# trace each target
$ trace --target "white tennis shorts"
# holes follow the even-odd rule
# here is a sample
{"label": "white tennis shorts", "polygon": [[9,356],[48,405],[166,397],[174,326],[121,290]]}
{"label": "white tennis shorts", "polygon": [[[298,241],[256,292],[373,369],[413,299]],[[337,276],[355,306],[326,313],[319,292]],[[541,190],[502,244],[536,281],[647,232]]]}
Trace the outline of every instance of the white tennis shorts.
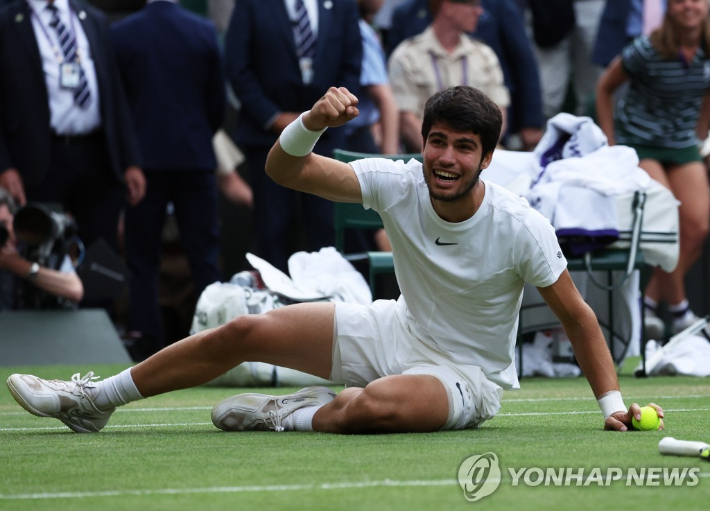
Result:
{"label": "white tennis shorts", "polygon": [[397,312],[397,303],[393,300],[379,300],[368,306],[336,302],[335,307],[335,326],[333,350],[333,367],[329,380],[354,387],[364,387],[370,382],[386,376],[404,374],[413,375],[422,374],[436,377],[445,387],[449,403],[449,416],[442,430],[450,430],[476,428],[486,420],[492,418],[499,410],[503,389],[487,379],[480,367],[455,364],[411,334],[406,324]]}

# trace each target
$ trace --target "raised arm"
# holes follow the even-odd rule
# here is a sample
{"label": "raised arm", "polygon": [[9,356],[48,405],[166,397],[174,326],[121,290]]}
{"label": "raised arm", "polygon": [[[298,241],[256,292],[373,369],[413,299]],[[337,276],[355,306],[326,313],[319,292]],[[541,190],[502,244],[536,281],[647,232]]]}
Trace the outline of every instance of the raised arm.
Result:
{"label": "raised arm", "polygon": [[267,174],[277,183],[292,189],[317,195],[333,201],[358,203],[362,201],[361,189],[356,174],[350,165],[322,156],[313,154],[312,150],[323,131],[329,127],[341,126],[358,115],[357,104],[359,100],[344,87],[337,88],[331,87],[325,95],[307,112],[303,114],[285,129],[271,150],[267,158],[265,169]]}
{"label": "raised arm", "polygon": [[[547,304],[561,322],[564,330],[571,342],[576,358],[596,397],[605,416],[605,428],[622,431],[631,429],[631,420],[632,414],[640,418],[640,406],[634,402],[627,411],[621,398],[617,376],[612,358],[594,313],[578,292],[567,270],[565,270],[554,284],[544,288],[537,288]],[[663,417],[663,410],[652,403],[660,417]]]}

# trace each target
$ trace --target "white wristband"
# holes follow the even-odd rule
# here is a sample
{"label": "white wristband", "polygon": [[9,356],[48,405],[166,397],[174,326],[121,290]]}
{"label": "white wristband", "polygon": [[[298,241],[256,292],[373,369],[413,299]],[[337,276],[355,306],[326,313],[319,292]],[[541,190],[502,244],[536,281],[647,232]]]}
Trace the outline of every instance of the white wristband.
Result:
{"label": "white wristband", "polygon": [[309,112],[304,112],[294,121],[287,126],[282,132],[279,139],[281,148],[287,153],[293,156],[302,157],[307,155],[312,152],[316,144],[320,137],[327,128],[319,131],[312,131],[306,128],[302,120],[304,115]]}
{"label": "white wristband", "polygon": [[598,400],[599,406],[604,416],[605,420],[614,413],[620,411],[625,412],[627,411],[622,398],[620,392],[615,390],[604,393]]}

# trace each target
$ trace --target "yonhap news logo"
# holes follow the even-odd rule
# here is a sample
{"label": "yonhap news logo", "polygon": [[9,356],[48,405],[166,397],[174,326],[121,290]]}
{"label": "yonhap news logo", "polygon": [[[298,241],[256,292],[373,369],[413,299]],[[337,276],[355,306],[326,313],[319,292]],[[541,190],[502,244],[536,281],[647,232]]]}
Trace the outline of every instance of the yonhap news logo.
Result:
{"label": "yonhap news logo", "polygon": [[461,463],[458,473],[458,480],[467,501],[475,502],[494,493],[503,481],[513,487],[523,486],[530,487],[544,486],[565,487],[598,487],[615,485],[657,487],[681,486],[688,487],[698,486],[700,479],[700,468],[656,467],[629,468],[625,469],[614,467],[605,468],[597,467],[590,468],[558,467],[524,467],[501,469],[498,457],[495,453],[490,452],[483,454],[470,456]]}
{"label": "yonhap news logo", "polygon": [[468,501],[475,502],[491,494],[498,488],[501,478],[501,472],[499,466],[498,457],[493,453],[489,452],[481,455],[473,455],[466,459],[459,467],[458,480],[464,492],[464,496]]}

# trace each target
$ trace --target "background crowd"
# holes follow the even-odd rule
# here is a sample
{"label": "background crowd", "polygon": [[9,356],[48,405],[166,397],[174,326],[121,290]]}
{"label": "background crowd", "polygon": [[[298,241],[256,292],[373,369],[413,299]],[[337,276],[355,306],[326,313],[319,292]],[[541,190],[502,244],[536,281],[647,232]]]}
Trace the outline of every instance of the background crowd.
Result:
{"label": "background crowd", "polygon": [[[683,279],[702,253],[710,219],[707,172],[697,147],[709,134],[710,40],[707,0],[201,0],[56,0],[0,0],[0,233],[7,231],[0,252],[0,310],[26,307],[39,292],[46,307],[105,307],[132,346],[137,360],[186,335],[196,297],[208,285],[247,268],[243,253],[252,251],[284,271],[291,253],[334,245],[332,203],[275,185],[263,172],[267,153],[283,129],[333,85],[345,86],[360,97],[360,117],[343,128],[327,130],[314,151],[329,156],[336,147],[366,153],[398,154],[421,151],[421,117],[425,100],[439,89],[466,84],[483,90],[505,114],[500,148],[531,151],[541,139],[547,120],[562,111],[595,117],[611,142],[634,146],[646,171],[681,199],[681,264],[674,274],[654,273],[645,298],[647,320],[660,331],[665,327],[659,307],[666,305],[674,332],[696,319],[686,295]],[[121,257],[127,268],[113,267],[129,277],[126,297],[100,293],[103,283],[76,266],[97,245]],[[12,227],[14,214],[40,201],[54,224],[64,225],[67,213],[75,226],[40,242]],[[380,232],[375,238],[350,240],[355,249],[388,247]]]}

